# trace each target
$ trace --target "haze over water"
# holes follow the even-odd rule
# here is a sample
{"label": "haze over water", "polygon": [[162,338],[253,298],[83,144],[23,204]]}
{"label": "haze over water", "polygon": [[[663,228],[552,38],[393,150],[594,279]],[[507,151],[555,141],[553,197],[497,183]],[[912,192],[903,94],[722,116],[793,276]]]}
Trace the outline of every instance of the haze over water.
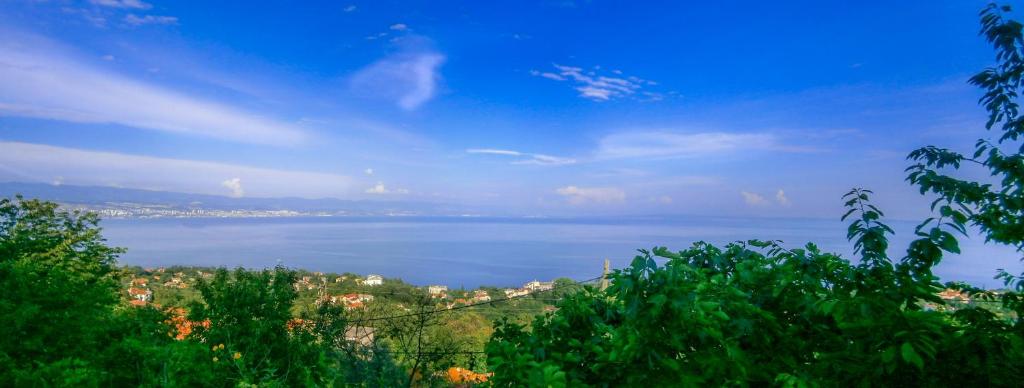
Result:
{"label": "haze over water", "polygon": [[[852,244],[846,241],[846,224],[837,220],[809,219],[682,217],[668,218],[611,218],[537,219],[395,217],[352,218],[329,217],[303,218],[175,219],[104,219],[104,234],[112,245],[129,248],[120,260],[122,264],[149,266],[187,265],[262,268],[278,264],[313,271],[333,272],[376,273],[420,285],[431,284],[472,287],[480,285],[511,286],[535,279],[548,280],[562,276],[580,280],[599,276],[604,258],[610,259],[614,269],[628,265],[638,249],[665,246],[678,251],[700,240],[718,244],[751,238],[784,240],[785,246],[794,249],[812,241],[825,251],[835,252],[852,259]],[[949,256],[936,268],[943,281],[961,280],[988,287],[998,287],[1002,284],[993,278],[997,268],[1015,268],[1019,256],[1009,248],[983,244],[981,238],[960,238],[963,255]],[[894,260],[902,257],[915,225],[911,222],[890,221],[897,234],[891,239],[890,252]]]}

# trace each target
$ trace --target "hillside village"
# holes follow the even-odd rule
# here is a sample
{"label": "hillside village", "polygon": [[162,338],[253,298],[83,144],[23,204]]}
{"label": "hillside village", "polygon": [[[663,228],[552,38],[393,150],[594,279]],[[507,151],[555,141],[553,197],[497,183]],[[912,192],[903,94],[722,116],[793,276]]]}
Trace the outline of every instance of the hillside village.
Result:
{"label": "hillside village", "polygon": [[[487,306],[488,302],[526,298],[534,294],[554,290],[557,282],[532,280],[516,288],[481,287],[472,290],[452,289],[445,285],[414,286],[397,279],[390,279],[378,274],[363,275],[300,271],[301,275],[293,285],[301,299],[310,304],[329,303],[341,306],[347,311],[360,312],[375,302],[391,302],[404,309],[403,302],[411,302],[414,297],[429,297],[437,309],[451,309],[461,306],[478,306],[498,309],[502,306]],[[131,276],[125,286],[126,296],[130,304],[136,306],[154,305],[182,308],[197,296],[193,288],[198,279],[212,279],[214,268],[172,266],[165,268],[149,268],[129,267],[125,269]],[[974,300],[961,291],[946,289],[937,295],[949,304],[941,306],[928,302],[921,303],[927,309],[956,309],[962,307],[981,305],[1000,315],[1010,314],[999,306],[984,300]],[[536,313],[555,310],[550,299],[536,298]],[[569,279],[562,279],[567,284],[572,284]]]}
{"label": "hillside village", "polygon": [[[303,272],[293,286],[303,296],[315,295],[318,302],[328,302],[342,305],[347,309],[361,309],[378,296],[395,296],[395,288],[408,292],[414,290],[428,296],[439,304],[451,308],[456,306],[490,302],[498,298],[507,299],[524,297],[539,292],[552,291],[555,287],[555,281],[530,281],[516,288],[481,287],[473,290],[451,289],[446,285],[430,285],[422,287],[407,284],[399,279],[387,279],[377,274],[359,275],[316,272]],[[126,286],[126,292],[131,304],[141,306],[151,303],[177,305],[191,294],[190,290],[199,279],[211,279],[214,269],[176,266],[167,268],[147,268],[131,267],[126,269],[131,275]]]}
{"label": "hillside village", "polygon": [[[476,328],[471,330],[453,331],[467,351],[480,351],[491,331],[491,326],[500,319],[507,318],[527,324],[534,315],[555,311],[554,303],[557,299],[550,295],[557,288],[578,288],[569,278],[550,281],[533,280],[513,288],[481,287],[471,290],[450,288],[446,285],[417,286],[377,274],[332,273],[301,271],[292,286],[299,296],[297,306],[315,307],[324,304],[341,307],[356,323],[348,325],[344,334],[345,340],[369,350],[380,341],[389,341],[386,332],[391,331],[378,324],[357,323],[368,318],[393,315],[395,310],[406,313],[410,312],[412,306],[429,305],[431,309],[441,311],[471,307],[471,314],[457,314],[450,317],[458,325]],[[210,322],[197,322],[188,319],[188,304],[200,300],[196,285],[200,280],[209,281],[214,277],[215,268],[174,266],[157,268],[123,267],[125,298],[131,306],[153,306],[169,312],[169,322],[175,329],[171,334],[173,338],[184,339],[198,326],[209,327]],[[476,362],[468,358],[467,365],[452,367],[444,373],[444,378],[451,382],[467,381],[484,382],[488,377],[465,368]],[[311,323],[301,317],[301,308],[294,311],[296,317],[289,324],[289,328]]]}

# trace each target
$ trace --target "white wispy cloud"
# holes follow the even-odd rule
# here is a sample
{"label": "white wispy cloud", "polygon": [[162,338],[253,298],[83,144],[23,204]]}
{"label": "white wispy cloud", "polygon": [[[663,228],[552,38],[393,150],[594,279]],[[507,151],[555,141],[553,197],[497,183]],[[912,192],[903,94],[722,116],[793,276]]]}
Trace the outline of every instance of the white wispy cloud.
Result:
{"label": "white wispy cloud", "polygon": [[349,5],[343,8],[344,13],[345,12],[348,13],[353,12],[357,10],[357,6],[353,5]]}
{"label": "white wispy cloud", "polygon": [[705,132],[687,133],[660,131],[628,131],[610,134],[599,140],[596,157],[600,159],[633,158],[678,158],[699,157],[743,150],[766,150],[797,151],[798,149],[781,145],[776,136],[768,133],[745,133]]}
{"label": "white wispy cloud", "polygon": [[231,196],[236,198],[240,198],[244,196],[245,192],[241,185],[241,179],[236,177],[236,178],[229,179],[222,182],[222,186],[228,188],[231,192]]}
{"label": "white wispy cloud", "polygon": [[[31,181],[49,182],[50,177],[61,176],[64,184],[111,186],[222,195],[226,186],[232,194],[265,197],[279,196],[320,197],[343,197],[352,193],[353,187],[351,178],[347,176],[312,172],[272,169],[224,163],[155,157],[109,152],[105,152],[18,142],[0,142],[0,180]],[[244,192],[240,182],[245,182]]]}
{"label": "white wispy cloud", "polygon": [[789,206],[791,203],[785,193],[782,189],[779,189],[776,193],[775,197],[776,201],[779,205],[785,206]]}
{"label": "white wispy cloud", "polygon": [[383,182],[378,182],[378,183],[365,190],[365,193],[370,194],[382,195],[389,194],[408,194],[409,190],[401,188],[397,189],[391,189],[387,188]]}
{"label": "white wispy cloud", "polygon": [[395,23],[397,24],[392,24],[389,28],[390,30],[399,31],[403,31],[408,30],[408,26],[406,24],[400,23]]}
{"label": "white wispy cloud", "polygon": [[370,168],[366,168],[364,171],[364,174],[369,175],[373,175],[374,173],[374,169]]}
{"label": "white wispy cloud", "polygon": [[625,192],[619,188],[609,187],[588,187],[566,186],[555,190],[556,193],[566,198],[569,204],[576,205],[580,205],[590,203],[616,203],[623,202],[626,197]]}
{"label": "white wispy cloud", "polygon": [[768,204],[768,200],[759,194],[745,191],[741,191],[741,195],[745,203],[751,206],[763,206]]}
{"label": "white wispy cloud", "polygon": [[353,76],[351,85],[356,92],[369,96],[381,97],[393,100],[400,107],[406,110],[412,110],[417,108],[434,97],[440,77],[439,70],[446,58],[437,52],[418,52],[416,53],[401,53],[392,55],[373,63],[359,71]]}
{"label": "white wispy cloud", "polygon": [[95,5],[114,8],[127,9],[137,9],[144,10],[152,8],[151,4],[138,0],[89,0],[90,3]]}
{"label": "white wispy cloud", "polygon": [[292,124],[265,117],[260,114],[131,78],[89,63],[66,48],[44,38],[33,35],[6,32],[0,35],[0,115],[27,117],[85,123],[114,123],[132,127],[242,142],[281,145],[293,145],[303,142],[307,136],[304,131]]}
{"label": "white wispy cloud", "polygon": [[[646,85],[655,85],[656,83],[633,76],[621,76],[622,72],[617,70],[613,71],[616,76],[599,75],[600,67],[596,66],[592,71],[577,67],[553,64],[557,72],[549,72],[534,70],[530,71],[532,75],[558,81],[570,81],[581,97],[596,101],[607,101],[612,99],[634,95]],[[659,100],[663,97],[658,93],[644,92],[640,95],[652,100]]]}
{"label": "white wispy cloud", "polygon": [[522,157],[512,162],[514,164],[554,165],[563,165],[576,163],[577,159],[547,155],[543,154],[529,153],[511,150],[497,149],[467,149],[466,152],[472,154],[485,154],[520,157]]}
{"label": "white wispy cloud", "polygon": [[133,14],[127,14],[123,20],[130,25],[137,26],[149,24],[162,25],[170,25],[177,24],[179,18],[172,16],[150,15],[143,15],[141,16]]}

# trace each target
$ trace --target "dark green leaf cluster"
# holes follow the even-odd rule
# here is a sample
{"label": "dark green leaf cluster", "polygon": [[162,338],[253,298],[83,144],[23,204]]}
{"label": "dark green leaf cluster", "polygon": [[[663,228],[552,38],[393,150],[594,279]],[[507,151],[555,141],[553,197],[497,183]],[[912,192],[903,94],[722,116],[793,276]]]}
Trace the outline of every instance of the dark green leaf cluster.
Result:
{"label": "dark green leaf cluster", "polygon": [[[863,223],[852,233],[862,240],[862,259],[857,265],[810,245],[789,251],[773,241],[752,241],[730,244],[722,248],[701,242],[679,253],[662,248],[641,252],[629,267],[611,274],[611,286],[604,292],[592,288],[565,298],[556,313],[537,318],[529,330],[520,325],[504,324],[499,326],[486,349],[497,385],[595,386],[756,385],[945,385],[956,382],[1001,386],[1015,386],[1024,372],[1024,339],[1013,325],[982,309],[966,309],[951,313],[923,309],[921,295],[941,303],[932,292],[938,290],[913,280],[913,269],[906,263],[893,264],[875,249],[884,248],[886,228],[874,217],[855,212]],[[857,206],[867,198],[858,196]]]}
{"label": "dark green leaf cluster", "polygon": [[[1012,8],[991,4],[981,12],[982,34],[995,49],[996,64],[984,70],[970,79],[970,83],[979,87],[985,92],[979,101],[988,112],[987,130],[996,130],[1000,137],[995,140],[981,138],[975,143],[973,155],[969,157],[951,150],[935,147],[926,147],[913,151],[908,158],[916,163],[908,168],[908,181],[917,186],[922,194],[928,193],[937,197],[931,205],[939,216],[927,219],[918,228],[918,235],[926,236],[922,229],[932,227],[926,237],[941,244],[942,249],[955,252],[957,248],[954,237],[940,228],[965,234],[967,226],[976,226],[989,242],[1008,245],[1024,251],[1024,145],[1020,136],[1024,133],[1024,119],[1021,115],[1018,101],[1024,69],[1024,37],[1021,23],[1007,18]],[[1016,275],[1001,269],[998,276],[1012,291],[999,295],[1004,307],[1013,311],[1019,316],[1024,315],[1024,272]],[[908,253],[908,261],[913,261],[922,269],[938,259],[927,245],[917,244]],[[957,176],[969,175],[973,172],[987,172],[991,179],[981,182]]]}

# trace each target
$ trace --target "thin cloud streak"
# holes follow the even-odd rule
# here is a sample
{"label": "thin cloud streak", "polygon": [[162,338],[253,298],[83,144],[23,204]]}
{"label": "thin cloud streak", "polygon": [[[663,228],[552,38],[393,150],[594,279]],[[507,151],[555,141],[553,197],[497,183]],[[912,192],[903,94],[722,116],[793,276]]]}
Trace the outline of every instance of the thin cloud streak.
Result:
{"label": "thin cloud streak", "polygon": [[129,14],[124,17],[125,24],[126,23],[133,26],[137,26],[150,24],[159,25],[172,25],[177,24],[179,18],[171,16],[151,15],[143,15],[141,16],[133,14]]}
{"label": "thin cloud streak", "polygon": [[95,5],[113,8],[128,9],[135,9],[144,10],[152,8],[151,4],[138,0],[89,0],[90,3]]}
{"label": "thin cloud streak", "polygon": [[625,192],[619,188],[611,187],[579,187],[571,185],[554,190],[559,195],[565,197],[570,205],[581,205],[591,203],[617,203],[624,202],[626,198]]}
{"label": "thin cloud streak", "polygon": [[[311,198],[328,197],[343,197],[352,192],[352,180],[349,176],[311,172],[271,169],[214,162],[176,159],[87,150],[17,142],[0,142],[0,180],[15,180],[24,181],[28,177],[40,182],[48,182],[59,176],[65,184],[110,186],[207,194],[266,197],[295,196]],[[246,185],[243,191],[242,182]]]}
{"label": "thin cloud streak", "polygon": [[552,165],[560,165],[575,164],[578,160],[571,158],[566,158],[542,154],[528,153],[513,150],[495,149],[467,149],[466,152],[472,154],[484,154],[519,157],[525,157],[525,159],[520,159],[512,162],[512,164]]}
{"label": "thin cloud streak", "polygon": [[686,158],[701,157],[745,150],[764,150],[794,152],[806,152],[811,150],[782,144],[775,135],[767,133],[743,133],[709,132],[686,133],[662,131],[628,131],[610,134],[600,139],[596,153],[596,159],[650,158]]}
{"label": "thin cloud streak", "polygon": [[297,145],[307,140],[307,134],[295,125],[269,118],[225,104],[181,93],[167,88],[136,80],[86,63],[53,42],[35,36],[6,33],[6,39],[0,39],[0,115],[26,117],[84,123],[113,123],[131,127],[248,143],[279,145]]}

